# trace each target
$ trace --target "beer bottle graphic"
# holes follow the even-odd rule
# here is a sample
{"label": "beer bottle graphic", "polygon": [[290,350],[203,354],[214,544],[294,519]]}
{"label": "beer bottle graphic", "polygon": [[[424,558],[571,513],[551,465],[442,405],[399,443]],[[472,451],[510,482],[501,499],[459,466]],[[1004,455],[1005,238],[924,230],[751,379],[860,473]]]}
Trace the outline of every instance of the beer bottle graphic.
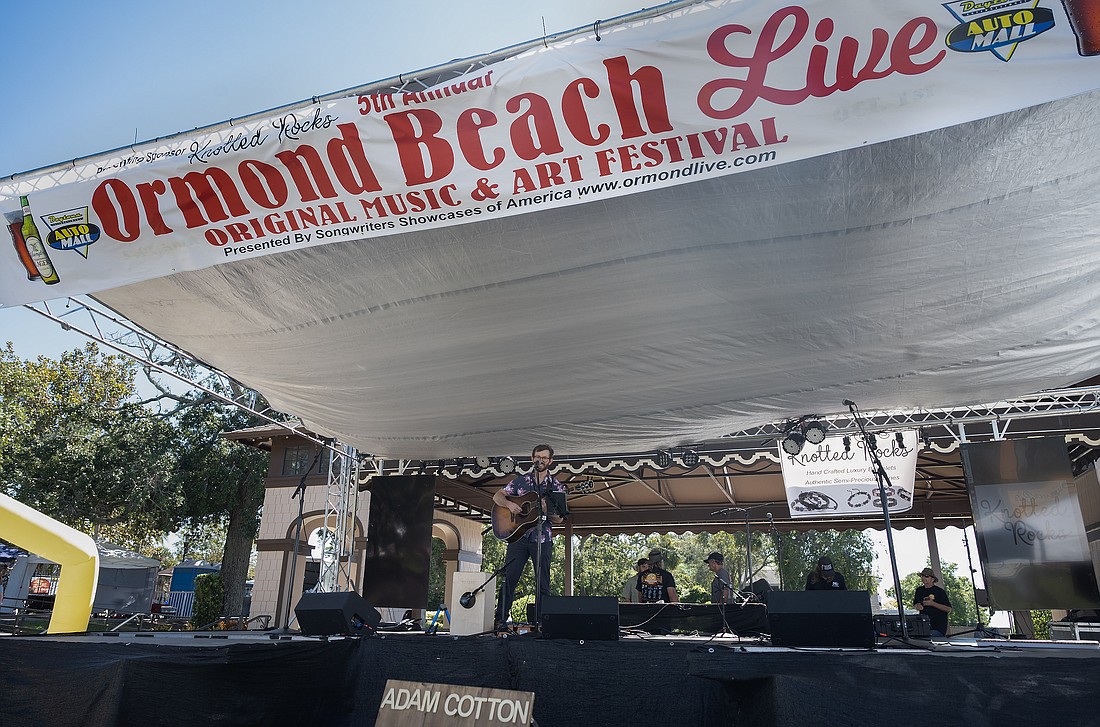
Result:
{"label": "beer bottle graphic", "polygon": [[20,196],[23,213],[21,232],[24,243],[43,282],[47,284],[56,284],[60,280],[46,250],[45,246],[35,224],[29,205],[27,196]]}
{"label": "beer bottle graphic", "polygon": [[1091,56],[1100,55],[1100,0],[1061,0],[1069,19],[1071,27],[1076,37],[1079,55],[1084,56]]}
{"label": "beer bottle graphic", "polygon": [[27,248],[21,232],[22,222],[13,222],[8,225],[9,232],[12,238],[14,247],[21,262],[26,270],[27,274],[28,280],[32,280],[39,279],[41,276]]}

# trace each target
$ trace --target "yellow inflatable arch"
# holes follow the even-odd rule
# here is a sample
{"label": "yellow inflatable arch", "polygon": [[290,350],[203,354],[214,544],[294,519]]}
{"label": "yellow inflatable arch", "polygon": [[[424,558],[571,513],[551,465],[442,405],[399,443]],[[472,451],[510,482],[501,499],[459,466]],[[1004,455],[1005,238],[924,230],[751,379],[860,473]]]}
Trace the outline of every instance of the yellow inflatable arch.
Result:
{"label": "yellow inflatable arch", "polygon": [[61,571],[56,591],[54,608],[47,633],[77,633],[87,631],[97,584],[99,559],[97,547],[91,537],[43,514],[5,495],[0,494],[0,533],[11,543],[60,565]]}

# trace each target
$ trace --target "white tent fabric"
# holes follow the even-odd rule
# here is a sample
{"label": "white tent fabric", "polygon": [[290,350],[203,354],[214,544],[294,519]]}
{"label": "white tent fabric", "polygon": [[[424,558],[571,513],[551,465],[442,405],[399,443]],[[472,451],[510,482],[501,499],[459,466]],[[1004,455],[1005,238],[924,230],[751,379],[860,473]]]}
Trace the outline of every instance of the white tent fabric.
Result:
{"label": "white tent fabric", "polygon": [[1098,315],[1100,200],[1100,93],[1095,92],[967,124],[766,169],[616,199],[453,228],[376,238],[367,251],[355,240],[191,272],[100,293],[98,299],[267,395],[276,407],[301,415],[308,425],[372,453],[409,458],[521,453],[543,439],[572,454],[635,451],[698,441],[791,415],[840,411],[845,397],[867,409],[940,406],[994,400],[1072,383],[1100,372]]}
{"label": "white tent fabric", "polygon": [[[137,323],[265,394],[274,407],[301,417],[307,427],[379,456],[413,459],[524,453],[543,440],[570,455],[633,452],[697,442],[786,417],[842,411],[845,398],[868,410],[982,403],[1071,384],[1097,374],[1100,196],[1099,59],[1082,56],[1062,9],[1011,10],[972,4],[808,2],[780,8],[766,0],[686,4],[651,20],[529,47],[512,58],[425,85],[428,95],[367,91],[183,138],[169,138],[0,186],[0,203],[18,250],[19,237],[45,233],[58,271],[54,293],[88,292]],[[35,300],[50,278],[12,255],[0,267],[0,305]],[[425,199],[427,191],[462,198],[436,216],[386,207]],[[264,224],[299,222],[304,211],[317,216],[310,242]]]}

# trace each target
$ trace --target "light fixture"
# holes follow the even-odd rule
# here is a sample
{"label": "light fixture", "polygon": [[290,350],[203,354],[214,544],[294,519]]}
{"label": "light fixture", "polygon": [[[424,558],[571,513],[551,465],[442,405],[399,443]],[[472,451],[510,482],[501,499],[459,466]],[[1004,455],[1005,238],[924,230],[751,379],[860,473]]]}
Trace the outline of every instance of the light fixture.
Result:
{"label": "light fixture", "polygon": [[825,440],[827,425],[823,421],[812,419],[802,423],[801,430],[807,442],[814,445],[819,444]]}
{"label": "light fixture", "polygon": [[792,456],[799,454],[805,444],[806,440],[805,436],[801,433],[797,431],[793,431],[788,433],[786,437],[781,444],[783,451]]}
{"label": "light fixture", "polygon": [[698,466],[700,459],[698,453],[693,450],[687,449],[681,451],[681,460],[684,466],[690,470]]}
{"label": "light fixture", "polygon": [[507,456],[501,458],[498,462],[497,468],[501,473],[506,475],[514,472],[516,467],[515,461],[511,457]]}
{"label": "light fixture", "polygon": [[490,465],[490,461],[489,457],[485,456],[478,456],[475,460],[476,466],[482,470],[487,469]]}
{"label": "light fixture", "polygon": [[671,453],[661,449],[657,454],[655,461],[656,466],[661,469],[668,468],[672,463],[673,459]]}

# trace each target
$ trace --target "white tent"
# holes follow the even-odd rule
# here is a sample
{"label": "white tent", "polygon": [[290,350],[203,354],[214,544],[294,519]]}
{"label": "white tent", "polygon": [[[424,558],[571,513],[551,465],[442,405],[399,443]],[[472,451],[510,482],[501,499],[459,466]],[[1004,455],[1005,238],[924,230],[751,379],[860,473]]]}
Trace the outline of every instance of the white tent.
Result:
{"label": "white tent", "polygon": [[[152,603],[160,562],[106,541],[96,541],[99,558],[99,572],[93,610],[106,610],[124,613],[149,613]],[[51,561],[31,553],[25,553],[15,558],[0,610],[9,612],[13,609],[22,607],[28,597],[33,595],[31,586],[37,567],[41,565],[53,565]],[[48,595],[52,595],[56,584],[56,577],[46,577],[50,584]]]}
{"label": "white tent", "polygon": [[844,398],[880,409],[986,402],[1079,382],[1099,372],[1100,224],[1100,58],[1081,56],[1061,8],[1005,35],[958,36],[983,18],[917,3],[810,2],[779,12],[770,1],[682,4],[598,32],[590,29],[546,43],[321,100],[287,112],[247,120],[98,157],[0,184],[0,206],[17,228],[22,194],[49,235],[60,282],[48,290],[11,256],[0,261],[1,303],[18,304],[50,294],[84,292],[264,394],[275,407],[301,416],[309,427],[374,454],[411,458],[523,453],[540,440],[572,453],[630,452],[696,442],[783,417],[841,411]]}

